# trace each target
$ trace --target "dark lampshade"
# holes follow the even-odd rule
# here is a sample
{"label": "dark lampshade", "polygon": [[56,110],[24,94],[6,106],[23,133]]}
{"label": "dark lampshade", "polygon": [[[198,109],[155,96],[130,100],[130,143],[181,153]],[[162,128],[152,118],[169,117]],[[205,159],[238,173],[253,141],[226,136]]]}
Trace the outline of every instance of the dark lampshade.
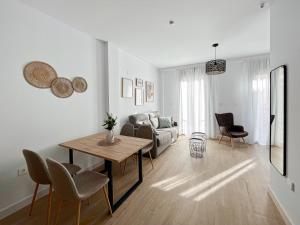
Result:
{"label": "dark lampshade", "polygon": [[206,74],[211,75],[216,75],[224,73],[226,70],[226,60],[221,59],[217,59],[216,56],[216,49],[219,45],[218,43],[214,43],[212,46],[215,50],[215,59],[213,60],[208,61],[206,64]]}
{"label": "dark lampshade", "polygon": [[212,60],[207,62],[206,65],[206,74],[211,75],[216,75],[224,73],[226,70],[226,61],[222,59],[215,59],[217,60]]}

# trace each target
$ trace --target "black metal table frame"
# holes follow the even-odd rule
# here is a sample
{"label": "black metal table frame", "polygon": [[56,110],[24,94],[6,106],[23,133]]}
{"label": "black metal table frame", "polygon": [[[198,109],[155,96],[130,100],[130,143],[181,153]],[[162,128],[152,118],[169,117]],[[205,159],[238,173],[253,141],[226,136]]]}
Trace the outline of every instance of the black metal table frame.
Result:
{"label": "black metal table frame", "polygon": [[[102,171],[100,172],[107,172],[107,175],[109,179],[108,186],[108,196],[112,210],[113,212],[118,209],[123,202],[128,198],[143,181],[143,177],[142,160],[142,150],[139,150],[138,153],[138,181],[125,192],[119,199],[115,204],[114,202],[113,189],[113,185],[112,166],[112,161],[108,160],[105,160],[105,169]],[[72,164],[73,164],[73,149],[69,149],[69,163]]]}

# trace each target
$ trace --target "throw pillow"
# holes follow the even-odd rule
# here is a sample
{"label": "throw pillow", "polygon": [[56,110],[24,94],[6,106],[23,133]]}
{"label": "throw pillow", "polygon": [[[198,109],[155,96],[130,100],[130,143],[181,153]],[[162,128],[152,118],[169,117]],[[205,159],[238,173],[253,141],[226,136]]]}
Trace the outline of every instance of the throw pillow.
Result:
{"label": "throw pillow", "polygon": [[148,120],[143,120],[145,121],[139,121],[135,123],[139,126],[144,125],[145,125],[153,127],[152,123]]}
{"label": "throw pillow", "polygon": [[139,125],[143,125],[143,121],[137,121],[136,124]]}
{"label": "throw pillow", "polygon": [[149,120],[145,120],[145,122],[144,120],[142,125],[145,125],[153,127],[152,126],[152,125],[150,121]]}
{"label": "throw pillow", "polygon": [[159,128],[171,128],[172,126],[171,117],[159,117]]}
{"label": "throw pillow", "polygon": [[157,135],[156,129],[153,127],[152,123],[148,120],[144,121],[143,121],[141,125],[150,126],[151,127],[154,134]]}
{"label": "throw pillow", "polygon": [[150,112],[149,115],[149,117],[150,119],[156,117],[154,113]]}
{"label": "throw pillow", "polygon": [[157,129],[159,126],[159,119],[155,117],[151,118],[150,119],[150,120],[154,128]]}

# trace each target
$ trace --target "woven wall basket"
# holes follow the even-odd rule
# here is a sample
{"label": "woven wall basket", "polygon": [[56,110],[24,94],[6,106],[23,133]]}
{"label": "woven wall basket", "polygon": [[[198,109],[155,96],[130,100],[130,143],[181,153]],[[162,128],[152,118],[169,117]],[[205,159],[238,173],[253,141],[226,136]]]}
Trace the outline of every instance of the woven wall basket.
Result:
{"label": "woven wall basket", "polygon": [[51,90],[54,95],[60,98],[66,98],[72,95],[74,90],[73,91],[72,83],[69,79],[61,77],[59,78],[54,79],[51,85]]}
{"label": "woven wall basket", "polygon": [[81,93],[86,91],[87,89],[87,85],[88,87],[86,80],[84,78],[80,77],[77,77],[73,79],[72,83],[73,89],[77,92]]}
{"label": "woven wall basket", "polygon": [[40,88],[50,88],[51,86],[52,81],[57,78],[57,74],[53,67],[46,63],[37,61],[35,61],[27,64],[24,68],[23,72],[25,80],[30,84],[35,87]]}

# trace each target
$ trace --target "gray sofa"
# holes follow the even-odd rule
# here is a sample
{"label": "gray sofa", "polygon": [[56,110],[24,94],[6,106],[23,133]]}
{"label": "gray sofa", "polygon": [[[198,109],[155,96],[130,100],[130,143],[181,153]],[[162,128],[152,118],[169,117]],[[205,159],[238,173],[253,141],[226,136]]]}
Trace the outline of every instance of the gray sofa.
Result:
{"label": "gray sofa", "polygon": [[129,118],[129,123],[133,124],[133,125],[136,131],[140,125],[148,125],[152,127],[153,129],[153,134],[154,146],[151,152],[152,157],[156,158],[174,142],[178,139],[178,134],[179,134],[177,126],[177,123],[172,120],[171,125],[171,127],[165,128],[160,128],[159,123],[159,119],[160,115],[159,112],[155,111],[153,112],[130,115]]}

